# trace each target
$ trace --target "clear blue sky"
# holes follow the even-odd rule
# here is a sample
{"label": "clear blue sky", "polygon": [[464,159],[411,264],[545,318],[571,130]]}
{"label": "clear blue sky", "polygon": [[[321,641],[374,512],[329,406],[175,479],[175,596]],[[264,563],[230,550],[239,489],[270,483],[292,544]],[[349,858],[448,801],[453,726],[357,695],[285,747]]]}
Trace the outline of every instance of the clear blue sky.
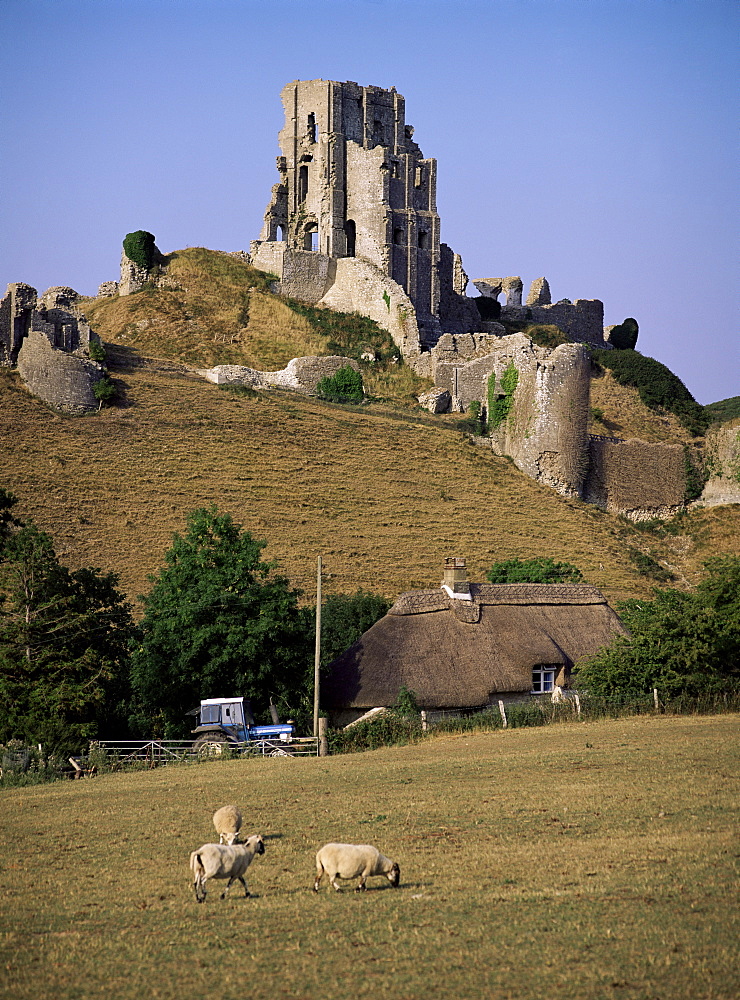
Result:
{"label": "clear blue sky", "polygon": [[443,240],[460,253],[471,279],[520,274],[526,285],[544,274],[555,298],[601,298],[608,324],[634,315],[640,325],[639,349],[669,365],[703,404],[740,393],[738,353],[738,54],[740,5],[733,0],[185,0],[0,0],[0,284],[24,280],[41,290],[61,283],[93,295],[100,281],[117,278],[121,242],[127,231],[149,229],[163,251],[198,245],[227,250],[244,249],[257,234],[276,173],[277,133],[282,123],[280,88],[290,80],[320,78],[396,87],[406,98],[407,118],[425,155],[438,159],[438,201]]}

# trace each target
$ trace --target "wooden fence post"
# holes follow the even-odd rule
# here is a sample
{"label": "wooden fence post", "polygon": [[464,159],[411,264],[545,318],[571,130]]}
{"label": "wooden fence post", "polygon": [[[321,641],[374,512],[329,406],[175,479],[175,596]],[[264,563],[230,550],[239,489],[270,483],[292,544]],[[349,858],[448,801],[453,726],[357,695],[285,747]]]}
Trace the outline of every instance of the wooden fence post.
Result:
{"label": "wooden fence post", "polygon": [[320,717],[318,720],[319,755],[320,756],[329,756],[329,750],[327,734],[328,720],[324,717]]}
{"label": "wooden fence post", "polygon": [[581,706],[580,699],[578,693],[575,693],[575,703],[578,717],[579,716],[580,718],[581,712]]}
{"label": "wooden fence post", "polygon": [[427,732],[427,715],[426,710],[421,710],[420,714],[421,718],[421,727],[423,732]]}
{"label": "wooden fence post", "polygon": [[502,720],[503,728],[507,728],[507,724],[508,725],[505,711],[504,704],[502,700],[498,700],[498,705]]}
{"label": "wooden fence post", "polygon": [[660,706],[658,694],[658,688],[653,688],[653,694],[655,710],[656,712],[660,712]]}

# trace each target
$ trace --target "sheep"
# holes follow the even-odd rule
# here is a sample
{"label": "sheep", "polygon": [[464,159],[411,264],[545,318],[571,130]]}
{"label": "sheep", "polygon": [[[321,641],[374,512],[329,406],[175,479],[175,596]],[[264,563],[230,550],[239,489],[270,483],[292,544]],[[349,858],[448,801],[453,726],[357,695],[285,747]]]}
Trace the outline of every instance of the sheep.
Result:
{"label": "sheep", "polygon": [[228,845],[230,846],[236,842],[242,823],[242,816],[238,807],[231,805],[220,807],[213,815],[213,823],[216,831],[219,835],[219,843]]}
{"label": "sheep", "polygon": [[359,876],[360,880],[355,891],[364,891],[367,876],[385,875],[392,887],[398,887],[400,879],[400,866],[383,855],[374,846],[331,843],[325,845],[317,852],[316,859],[317,874],[314,884],[314,891],[318,892],[322,876],[325,872],[336,891],[341,891],[341,887],[336,882],[336,878],[351,879]]}
{"label": "sheep", "polygon": [[190,865],[194,878],[194,889],[197,902],[202,903],[206,897],[206,883],[209,878],[224,879],[228,877],[229,881],[220,899],[225,898],[234,881],[239,880],[244,888],[246,898],[250,895],[244,875],[255,854],[264,854],[264,843],[261,835],[252,835],[242,844],[231,845],[207,844],[190,854]]}

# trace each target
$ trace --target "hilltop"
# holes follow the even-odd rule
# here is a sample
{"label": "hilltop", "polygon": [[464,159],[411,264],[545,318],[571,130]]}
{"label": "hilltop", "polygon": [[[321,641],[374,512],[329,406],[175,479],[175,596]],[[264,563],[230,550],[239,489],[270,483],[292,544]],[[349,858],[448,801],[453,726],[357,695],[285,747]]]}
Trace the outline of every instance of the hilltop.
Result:
{"label": "hilltop", "polygon": [[[327,592],[352,592],[359,586],[392,597],[405,590],[437,584],[445,555],[467,556],[471,579],[481,579],[495,560],[546,555],[576,564],[613,601],[647,593],[668,570],[680,587],[696,583],[704,560],[715,553],[739,551],[740,508],[735,505],[692,511],[667,529],[643,530],[577,500],[567,499],[519,472],[510,460],[474,446],[461,432],[459,414],[431,415],[415,404],[415,389],[426,384],[403,365],[383,360],[365,380],[376,399],[359,408],[343,407],[296,394],[271,390],[247,397],[206,382],[195,369],[220,363],[250,364],[263,369],[282,367],[291,356],[328,352],[329,338],[309,309],[306,316],[270,291],[270,278],[233,256],[189,249],[169,256],[168,287],[82,304],[91,323],[106,344],[110,373],[120,393],[116,405],[85,417],[61,417],[29,394],[13,372],[0,374],[0,414],[10,433],[3,438],[3,485],[19,497],[18,515],[31,517],[54,538],[62,561],[73,568],[89,564],[120,573],[122,586],[132,599],[148,589],[147,575],[157,570],[174,532],[182,530],[188,512],[211,502],[268,542],[267,552],[311,600],[317,554],[324,555]],[[597,381],[603,426],[618,422],[620,434],[654,435],[653,440],[681,440],[680,424],[646,410],[632,390],[610,385],[607,375]],[[357,350],[372,332],[365,330],[348,349]]]}

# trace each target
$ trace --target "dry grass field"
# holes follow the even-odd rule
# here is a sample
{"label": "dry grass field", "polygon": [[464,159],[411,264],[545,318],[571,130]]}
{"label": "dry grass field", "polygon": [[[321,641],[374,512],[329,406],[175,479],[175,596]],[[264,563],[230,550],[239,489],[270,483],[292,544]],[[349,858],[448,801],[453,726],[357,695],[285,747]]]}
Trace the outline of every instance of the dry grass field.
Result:
{"label": "dry grass field", "polygon": [[0,483],[20,498],[19,511],[53,536],[62,561],[73,568],[88,564],[119,572],[123,588],[132,598],[148,589],[147,574],[157,571],[174,532],[182,530],[189,511],[213,502],[252,532],[268,539],[267,556],[276,557],[293,583],[312,592],[317,554],[324,555],[327,592],[352,592],[359,586],[394,597],[407,589],[438,584],[445,555],[467,556],[472,579],[482,579],[493,560],[544,555],[574,563],[613,600],[649,592],[651,581],[638,575],[625,549],[625,540],[670,561],[681,581],[696,582],[702,560],[716,551],[739,551],[738,507],[713,508],[691,515],[681,536],[661,539],[645,535],[593,507],[564,498],[524,476],[507,460],[470,444],[454,426],[454,419],[394,410],[380,403],[354,410],[283,392],[242,399],[201,379],[183,367],[169,362],[139,364],[135,354],[119,347],[110,370],[123,395],[120,404],[84,418],[61,417],[27,394],[13,374],[0,374]]}
{"label": "dry grass field", "polygon": [[[736,867],[738,855],[738,716],[646,717],[442,737],[410,747],[328,758],[212,762],[2,791],[1,997],[14,1000],[203,1000],[350,998],[560,1000],[729,1000],[740,995]],[[219,898],[224,883],[211,882],[205,905],[196,905],[190,883],[189,852],[214,837],[210,816],[215,808],[232,800],[243,807],[247,832],[262,832],[267,848],[247,872],[253,898]],[[370,879],[367,893],[312,891],[315,849],[328,840],[374,843],[401,864],[401,886],[394,891],[384,879]]]}
{"label": "dry grass field", "polygon": [[[612,601],[649,593],[654,580],[637,573],[633,551],[646,553],[673,572],[678,587],[697,583],[704,559],[721,552],[740,552],[740,506],[700,510],[685,518],[678,534],[647,534],[591,506],[564,498],[520,473],[510,461],[470,444],[457,428],[458,416],[432,416],[414,404],[419,381],[407,367],[384,366],[366,382],[376,401],[359,409],[328,404],[293,393],[265,392],[254,398],[239,397],[202,380],[195,369],[227,361],[276,370],[297,354],[326,353],[327,338],[270,291],[270,278],[229,254],[192,248],[169,255],[165,287],[83,303],[86,314],[107,345],[110,371],[120,395],[116,405],[83,418],[61,417],[28,394],[13,373],[0,371],[0,484],[20,498],[17,511],[53,535],[62,562],[74,569],[88,564],[117,572],[131,600],[148,589],[147,576],[159,568],[174,531],[182,531],[189,511],[212,502],[269,544],[266,552],[311,599],[317,554],[324,556],[326,592],[353,592],[360,586],[393,598],[405,590],[438,584],[445,555],[466,556],[472,578],[482,580],[494,560],[545,555],[576,564]],[[679,432],[670,421],[647,411],[633,390],[621,388],[608,374],[593,383],[606,423],[593,426],[595,431],[677,441]]]}

